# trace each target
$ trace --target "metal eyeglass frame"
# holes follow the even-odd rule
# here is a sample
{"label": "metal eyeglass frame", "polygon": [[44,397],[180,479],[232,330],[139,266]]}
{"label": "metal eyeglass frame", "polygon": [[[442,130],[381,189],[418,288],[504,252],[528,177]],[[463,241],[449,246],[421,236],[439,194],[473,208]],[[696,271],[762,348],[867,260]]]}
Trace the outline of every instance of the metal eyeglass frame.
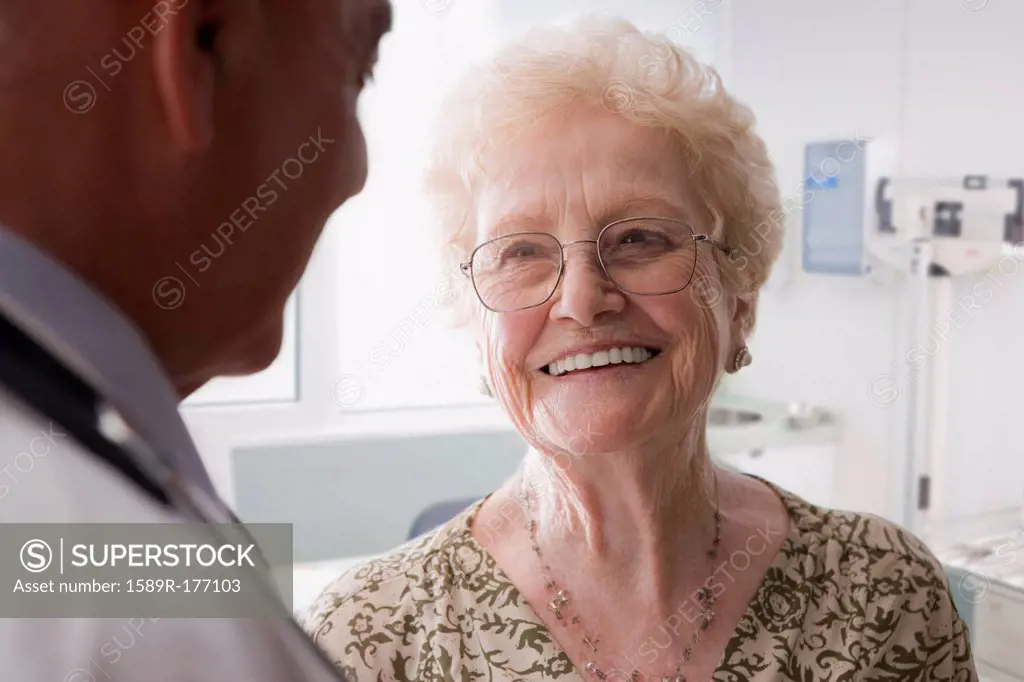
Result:
{"label": "metal eyeglass frame", "polygon": [[[572,245],[590,243],[598,246],[603,235],[609,228],[627,222],[649,220],[672,223],[689,229],[693,243],[707,243],[723,251],[729,257],[734,251],[723,243],[706,234],[694,234],[691,226],[687,223],[678,220],[656,216],[636,216],[613,221],[602,228],[595,240],[576,240],[563,244],[553,235],[547,232],[531,231],[512,233],[495,237],[480,244],[471,252],[469,260],[459,264],[460,271],[471,280],[475,292],[482,305],[493,312],[500,313],[518,312],[542,305],[550,300],[559,287],[565,268],[565,249]],[[554,239],[560,246],[560,258],[556,280],[549,294],[540,302],[519,308],[503,309],[492,308],[483,300],[472,273],[472,263],[478,251],[495,241],[517,235],[542,235]],[[659,296],[673,294],[683,290],[689,285],[696,270],[696,248],[694,252],[694,267],[688,280],[681,286],[673,290],[652,294],[633,292],[619,285],[609,273],[598,247],[597,259],[605,278],[620,291],[629,295],[644,296]]]}

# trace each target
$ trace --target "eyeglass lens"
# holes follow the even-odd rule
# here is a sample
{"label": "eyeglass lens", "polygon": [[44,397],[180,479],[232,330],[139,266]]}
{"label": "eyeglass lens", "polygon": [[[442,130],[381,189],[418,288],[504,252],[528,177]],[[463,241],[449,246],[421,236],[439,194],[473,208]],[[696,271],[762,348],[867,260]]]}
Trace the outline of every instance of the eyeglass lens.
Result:
{"label": "eyeglass lens", "polygon": [[[602,231],[598,244],[598,256],[606,274],[615,286],[628,293],[643,295],[657,295],[679,291],[689,283],[695,267],[696,249],[692,231],[687,225],[670,220],[648,219],[632,219],[614,223]],[[558,284],[562,260],[563,247],[553,235],[538,232],[509,234],[484,243],[474,252],[471,265],[474,285],[482,303],[493,310],[504,311],[519,310],[541,304],[551,296]]]}

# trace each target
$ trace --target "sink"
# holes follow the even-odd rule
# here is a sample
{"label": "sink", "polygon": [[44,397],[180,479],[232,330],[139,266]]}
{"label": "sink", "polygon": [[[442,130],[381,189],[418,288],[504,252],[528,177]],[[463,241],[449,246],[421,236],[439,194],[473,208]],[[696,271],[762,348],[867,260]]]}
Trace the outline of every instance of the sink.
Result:
{"label": "sink", "polygon": [[736,426],[760,422],[762,418],[761,414],[751,411],[742,410],[720,407],[710,407],[708,414],[708,426],[720,427],[723,426]]}
{"label": "sink", "polygon": [[824,424],[831,423],[832,417],[829,413],[819,408],[805,403],[797,402],[792,402],[787,407],[786,425],[788,429],[796,431],[808,429]]}

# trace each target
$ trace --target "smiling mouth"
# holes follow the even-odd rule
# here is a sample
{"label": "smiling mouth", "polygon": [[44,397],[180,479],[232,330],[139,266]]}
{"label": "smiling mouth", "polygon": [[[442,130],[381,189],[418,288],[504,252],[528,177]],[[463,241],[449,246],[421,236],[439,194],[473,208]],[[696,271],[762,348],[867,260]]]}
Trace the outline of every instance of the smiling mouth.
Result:
{"label": "smiling mouth", "polygon": [[563,376],[567,374],[609,367],[617,365],[638,365],[643,364],[660,355],[661,349],[639,346],[624,346],[590,353],[577,354],[564,357],[543,367],[541,371],[551,376]]}

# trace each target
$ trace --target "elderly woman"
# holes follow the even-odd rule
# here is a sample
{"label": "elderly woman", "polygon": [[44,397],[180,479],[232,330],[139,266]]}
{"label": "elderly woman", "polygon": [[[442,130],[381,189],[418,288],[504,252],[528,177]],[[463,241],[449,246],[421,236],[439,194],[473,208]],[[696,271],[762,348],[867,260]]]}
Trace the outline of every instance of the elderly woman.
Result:
{"label": "elderly woman", "polygon": [[353,680],[908,680],[975,680],[967,630],[952,601],[941,565],[915,537],[880,518],[821,509],[765,481],[715,467],[704,435],[709,401],[723,372],[737,372],[752,361],[746,342],[753,327],[758,293],[780,249],[783,216],[772,167],[750,112],[724,91],[716,74],[664,39],[653,39],[623,21],[595,20],[535,33],[471,77],[452,99],[431,180],[454,259],[465,275],[468,319],[476,330],[486,384],[531,447],[519,471],[505,484],[437,530],[346,573],[321,594],[305,623],[317,642]]}

